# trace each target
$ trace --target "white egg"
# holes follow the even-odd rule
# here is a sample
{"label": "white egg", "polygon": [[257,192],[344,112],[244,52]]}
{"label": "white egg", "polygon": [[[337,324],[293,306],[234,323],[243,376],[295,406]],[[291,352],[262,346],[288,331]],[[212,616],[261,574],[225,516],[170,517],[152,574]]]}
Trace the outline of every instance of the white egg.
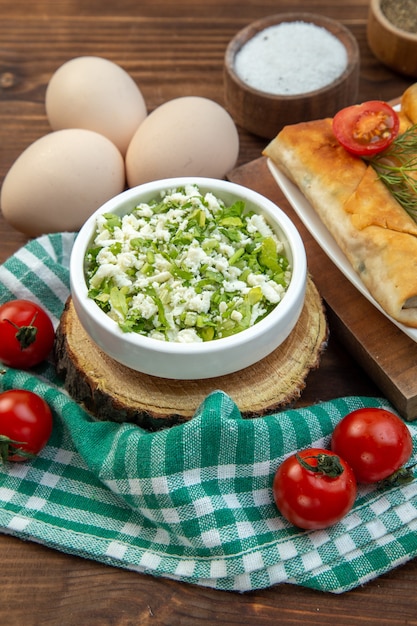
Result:
{"label": "white egg", "polygon": [[45,97],[46,114],[53,131],[68,128],[83,128],[98,132],[109,138],[119,149],[123,156],[135,131],[147,115],[146,105],[140,89],[128,73],[118,65],[104,58],[92,56],[72,58],[56,70],[48,84]]}
{"label": "white egg", "polygon": [[47,233],[65,231],[78,231],[89,216],[106,201],[121,192],[125,186],[125,174],[124,161],[120,152],[112,142],[101,134],[83,129],[66,129],[45,135],[27,147],[14,163],[5,177],[1,191],[0,203],[4,219],[15,228],[31,237]]}
{"label": "white egg", "polygon": [[132,187],[142,183],[161,178],[183,176],[200,176],[212,178],[222,178],[235,166],[239,151],[239,137],[234,121],[225,109],[210,99],[194,96],[185,96],[166,102],[150,113],[138,128],[129,145],[125,158],[128,186]]}

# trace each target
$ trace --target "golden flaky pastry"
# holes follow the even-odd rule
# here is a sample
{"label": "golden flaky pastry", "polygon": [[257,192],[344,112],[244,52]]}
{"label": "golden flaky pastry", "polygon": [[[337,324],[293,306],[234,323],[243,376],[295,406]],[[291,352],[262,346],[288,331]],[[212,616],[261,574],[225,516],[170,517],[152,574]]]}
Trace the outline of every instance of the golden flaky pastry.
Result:
{"label": "golden flaky pastry", "polygon": [[[373,297],[390,316],[408,326],[417,328],[417,224],[396,201],[387,188],[379,179],[374,169],[360,158],[349,154],[333,136],[331,119],[323,119],[284,127],[265,149],[263,153],[297,186],[309,201],[348,259]],[[411,125],[410,119],[401,113],[401,130]]]}

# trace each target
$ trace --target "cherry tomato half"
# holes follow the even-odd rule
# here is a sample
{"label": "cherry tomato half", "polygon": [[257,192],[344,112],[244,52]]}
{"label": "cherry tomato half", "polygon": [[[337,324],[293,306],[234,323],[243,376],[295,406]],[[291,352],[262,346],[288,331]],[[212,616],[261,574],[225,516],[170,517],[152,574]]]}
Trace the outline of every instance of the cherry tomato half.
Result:
{"label": "cherry tomato half", "polygon": [[308,530],[325,528],[338,522],[347,514],[352,507],[356,497],[357,489],[355,477],[351,469],[344,460],[331,451],[319,448],[310,448],[301,451],[287,458],[278,468],[273,481],[273,494],[275,502],[279,510],[286,519],[296,526]]}
{"label": "cherry tomato half", "polygon": [[412,453],[413,444],[411,435],[404,421],[391,412],[381,408],[363,408],[354,411],[345,416],[336,426],[332,435],[331,447],[334,452],[342,456],[352,468],[358,482],[363,483],[375,483],[390,477],[395,478],[395,474],[409,459]]}
{"label": "cherry tomato half", "polygon": [[47,313],[37,304],[28,300],[18,299],[7,302],[0,306],[0,360],[4,365],[15,368],[28,369],[40,363],[46,359],[53,346],[54,340],[54,330],[52,322]]}
{"label": "cherry tomato half", "polygon": [[381,101],[369,101],[362,104],[349,106],[339,111],[333,118],[333,133],[341,145],[348,151],[358,156],[371,156],[387,149],[398,135],[400,124],[399,118],[395,110],[386,103]]}
{"label": "cherry tomato half", "polygon": [[0,456],[2,461],[25,461],[39,453],[46,444],[52,432],[53,421],[51,409],[45,400],[38,395],[28,390],[13,389],[0,393]]}

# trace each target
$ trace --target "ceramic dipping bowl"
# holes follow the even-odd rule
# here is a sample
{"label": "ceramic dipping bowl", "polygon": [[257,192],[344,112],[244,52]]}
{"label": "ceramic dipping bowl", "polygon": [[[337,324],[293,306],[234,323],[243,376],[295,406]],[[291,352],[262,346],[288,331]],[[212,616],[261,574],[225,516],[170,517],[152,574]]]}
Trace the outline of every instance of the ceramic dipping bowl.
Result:
{"label": "ceramic dipping bowl", "polygon": [[[77,236],[72,252],[70,263],[70,278],[72,299],[78,318],[92,340],[108,355],[117,361],[134,370],[159,377],[184,380],[211,378],[235,372],[254,364],[272,352],[288,337],[298,320],[304,303],[307,273],[305,249],[298,231],[283,211],[262,195],[242,186],[228,181],[203,178],[179,178],[154,181],[128,190],[107,202],[87,220]],[[259,321],[235,334],[207,341],[183,342],[163,340],[134,332],[123,332],[116,321],[109,316],[89,295],[86,274],[86,256],[96,235],[98,217],[108,213],[121,217],[131,212],[140,203],[147,203],[156,198],[160,198],[160,193],[196,184],[202,195],[209,192],[230,206],[237,201],[244,201],[246,210],[261,214],[283,244],[285,253],[292,269],[291,277],[285,293],[279,303]],[[141,271],[135,260],[130,267],[130,276]],[[135,246],[145,235],[141,233],[136,240]],[[146,294],[146,287],[141,287],[142,292]],[[139,278],[143,280],[144,270]]]}

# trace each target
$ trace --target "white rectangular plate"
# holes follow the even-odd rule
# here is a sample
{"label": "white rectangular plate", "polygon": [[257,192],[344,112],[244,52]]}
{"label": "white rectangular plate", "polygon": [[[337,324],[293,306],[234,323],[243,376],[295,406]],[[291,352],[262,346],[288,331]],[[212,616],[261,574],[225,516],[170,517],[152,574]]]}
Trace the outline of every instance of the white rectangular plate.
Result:
{"label": "white rectangular plate", "polygon": [[372,296],[352,267],[350,263],[337,244],[333,237],[324,225],[311,205],[301,192],[274,164],[270,159],[267,159],[267,164],[275,180],[291,205],[299,217],[321,248],[344,275],[358,290],[358,291],[395,325],[414,341],[417,342],[417,329],[408,327],[398,322],[386,313],[379,304]]}

